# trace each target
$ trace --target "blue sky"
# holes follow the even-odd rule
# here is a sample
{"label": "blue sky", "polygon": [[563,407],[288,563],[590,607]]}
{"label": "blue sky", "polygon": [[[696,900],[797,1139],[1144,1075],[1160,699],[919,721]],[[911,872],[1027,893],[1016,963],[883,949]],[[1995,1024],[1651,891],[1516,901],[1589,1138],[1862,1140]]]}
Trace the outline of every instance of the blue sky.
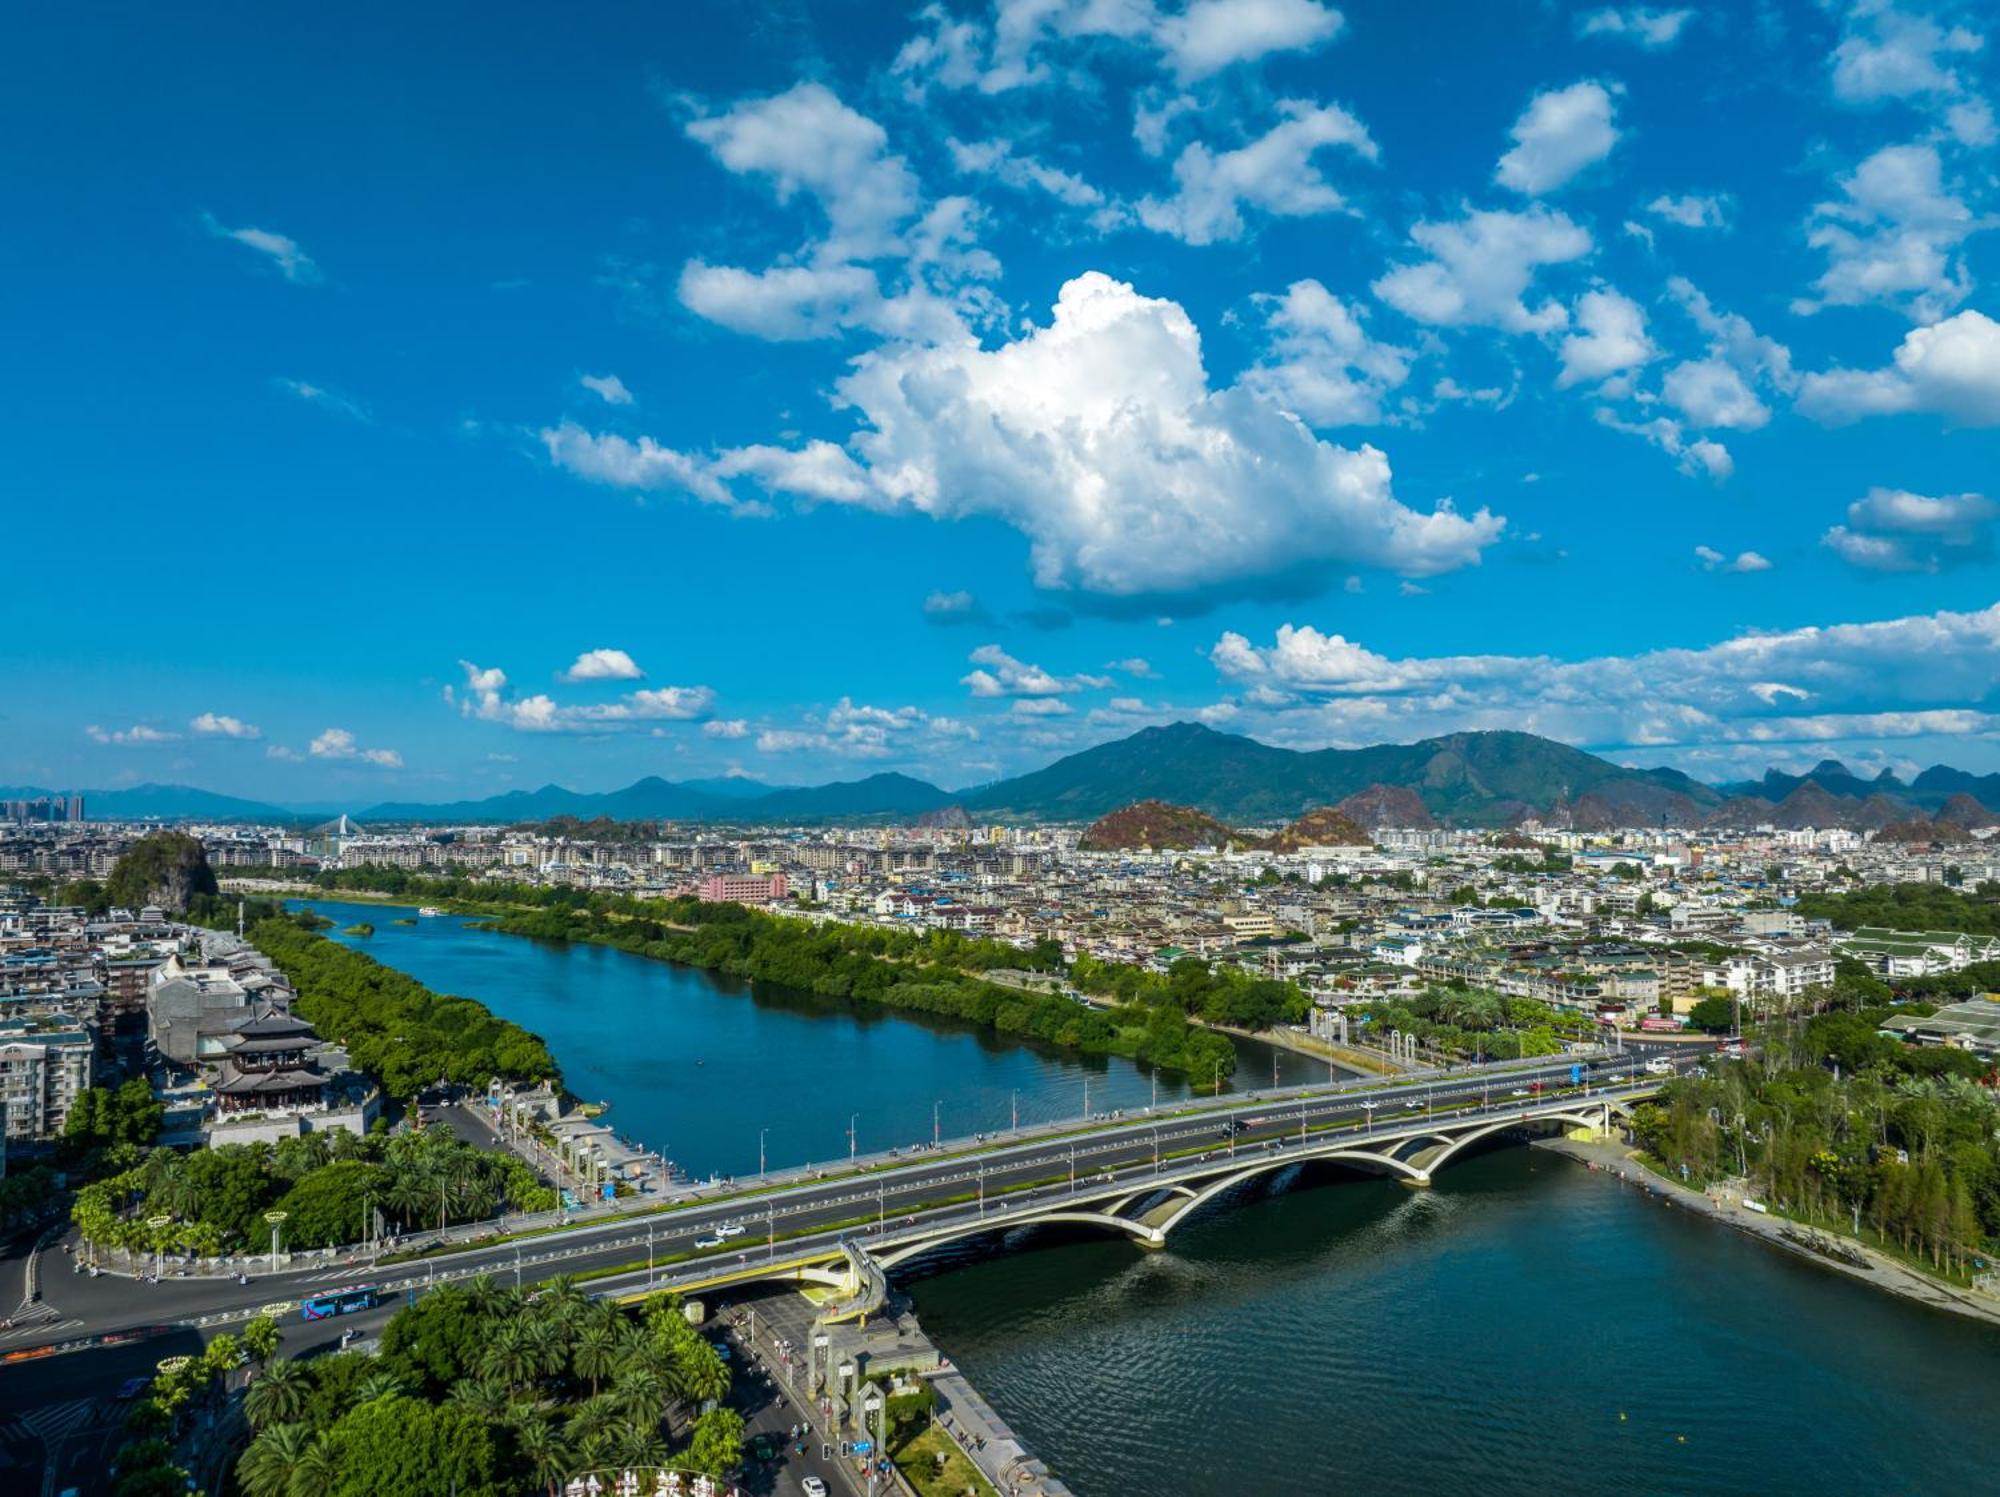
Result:
{"label": "blue sky", "polygon": [[2000,767],[2000,475],[1993,26],[1975,6],[1863,3],[1666,6],[1130,0],[684,4],[45,8],[13,18],[0,72],[9,571],[0,596],[0,781],[66,786],[169,779],[277,798],[433,797],[733,773],[789,784],[899,767],[957,785],[1016,771],[1151,722],[1190,717],[1295,747],[1405,740],[1460,728],[1517,727],[1718,779],[1837,754],[1857,765]]}

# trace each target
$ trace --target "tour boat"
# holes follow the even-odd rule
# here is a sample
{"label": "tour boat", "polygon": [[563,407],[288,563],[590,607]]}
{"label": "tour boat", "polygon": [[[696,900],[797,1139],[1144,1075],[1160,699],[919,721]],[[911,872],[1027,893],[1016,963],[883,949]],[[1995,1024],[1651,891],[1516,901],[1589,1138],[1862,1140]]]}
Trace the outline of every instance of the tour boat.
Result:
{"label": "tour boat", "polygon": [[434,917],[441,916],[444,912],[438,907],[427,905],[419,908],[418,912],[419,916],[426,917]]}

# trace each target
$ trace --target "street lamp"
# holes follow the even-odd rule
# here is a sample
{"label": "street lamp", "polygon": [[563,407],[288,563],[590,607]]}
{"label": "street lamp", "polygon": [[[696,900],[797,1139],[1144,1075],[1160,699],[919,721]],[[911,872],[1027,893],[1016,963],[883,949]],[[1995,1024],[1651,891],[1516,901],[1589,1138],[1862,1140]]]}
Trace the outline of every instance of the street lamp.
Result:
{"label": "street lamp", "polygon": [[163,1276],[164,1262],[164,1244],[159,1235],[163,1230],[172,1224],[173,1218],[169,1215],[157,1215],[147,1219],[146,1225],[154,1234],[156,1263],[154,1276],[156,1280]]}
{"label": "street lamp", "polygon": [[934,1100],[933,1111],[933,1140],[934,1148],[941,1142],[941,1099]]}
{"label": "street lamp", "polygon": [[766,1141],[769,1127],[761,1127],[759,1131],[759,1177],[762,1182],[766,1177]]}
{"label": "street lamp", "polygon": [[851,1167],[856,1161],[857,1155],[857,1135],[858,1113],[850,1114],[850,1122],[848,1130],[850,1147],[850,1163]]}
{"label": "street lamp", "polygon": [[1372,1098],[1363,1101],[1362,1105],[1365,1111],[1365,1133],[1372,1136],[1373,1118],[1373,1113],[1380,1103]]}
{"label": "street lamp", "polygon": [[271,1226],[271,1266],[274,1274],[278,1268],[281,1226],[288,1216],[287,1212],[279,1210],[265,1212],[262,1219]]}

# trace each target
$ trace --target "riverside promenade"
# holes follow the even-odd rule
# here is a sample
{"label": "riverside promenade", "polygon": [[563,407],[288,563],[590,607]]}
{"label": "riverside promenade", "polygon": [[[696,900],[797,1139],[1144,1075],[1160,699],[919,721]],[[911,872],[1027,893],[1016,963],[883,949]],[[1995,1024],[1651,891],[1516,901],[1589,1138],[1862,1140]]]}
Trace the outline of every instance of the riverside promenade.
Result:
{"label": "riverside promenade", "polygon": [[[1569,1157],[1636,1187],[1669,1206],[1689,1210],[1822,1267],[1931,1308],[2000,1325],[2000,1298],[1981,1292],[1960,1289],[1914,1269],[1856,1239],[1798,1225],[1787,1218],[1747,1208],[1742,1194],[1719,1186],[1703,1192],[1675,1183],[1639,1162],[1633,1149],[1621,1143],[1556,1138],[1537,1141],[1534,1145]],[[1814,1248],[1817,1241],[1839,1252]]]}

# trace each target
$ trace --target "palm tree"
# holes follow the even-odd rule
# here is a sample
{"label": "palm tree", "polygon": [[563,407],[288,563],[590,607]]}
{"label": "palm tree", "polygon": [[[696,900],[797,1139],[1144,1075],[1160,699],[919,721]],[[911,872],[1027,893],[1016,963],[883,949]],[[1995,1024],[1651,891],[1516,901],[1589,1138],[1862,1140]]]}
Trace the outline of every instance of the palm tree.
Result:
{"label": "palm tree", "polygon": [[657,1424],[674,1389],[672,1381],[656,1368],[641,1366],[622,1371],[607,1394],[625,1412],[632,1415],[644,1415]]}
{"label": "palm tree", "polygon": [[602,1379],[613,1369],[619,1354],[619,1339],[612,1326],[598,1322],[586,1327],[576,1338],[573,1353],[573,1368],[578,1378],[588,1379],[593,1395],[598,1392]]}
{"label": "palm tree", "polygon": [[245,1396],[245,1413],[254,1429],[261,1431],[267,1427],[292,1422],[300,1417],[312,1386],[309,1372],[291,1359],[273,1358],[264,1367],[251,1384]]}
{"label": "palm tree", "polygon": [[514,1405],[512,1391],[501,1379],[489,1377],[472,1378],[468,1377],[460,1380],[452,1386],[448,1396],[450,1402],[472,1409],[490,1422],[496,1422],[502,1419]]}
{"label": "palm tree", "polygon": [[522,1457],[538,1482],[554,1497],[563,1478],[571,1467],[571,1452],[561,1433],[550,1419],[540,1413],[521,1419],[516,1428],[516,1443]]}
{"label": "palm tree", "polygon": [[656,1422],[651,1424],[636,1419],[620,1423],[611,1436],[609,1447],[618,1465],[627,1468],[658,1467],[667,1459],[666,1444],[660,1436]]}
{"label": "palm tree", "polygon": [[354,1401],[356,1405],[372,1402],[380,1399],[401,1396],[405,1391],[402,1381],[392,1372],[385,1370],[377,1370],[371,1372],[359,1382],[355,1390]]}
{"label": "palm tree", "polygon": [[279,1423],[263,1429],[251,1443],[238,1463],[237,1474],[247,1497],[285,1497],[292,1480],[312,1442],[311,1435],[302,1423]]}
{"label": "palm tree", "polygon": [[544,1317],[538,1316],[525,1322],[522,1327],[523,1341],[534,1364],[537,1377],[551,1376],[561,1371],[569,1360],[568,1338],[563,1326]]}
{"label": "palm tree", "polygon": [[332,1443],[325,1433],[321,1433],[302,1454],[294,1469],[287,1490],[287,1497],[322,1497],[336,1485],[339,1473]]}
{"label": "palm tree", "polygon": [[529,1345],[524,1324],[518,1320],[504,1323],[495,1334],[482,1359],[481,1371],[515,1388],[527,1386],[536,1377],[536,1362],[533,1348]]}
{"label": "palm tree", "polygon": [[469,1309],[481,1317],[499,1316],[514,1300],[514,1291],[498,1283],[490,1273],[479,1273],[461,1287]]}
{"label": "palm tree", "polygon": [[727,1394],[730,1384],[730,1375],[727,1367],[713,1348],[704,1345],[707,1356],[696,1354],[683,1359],[679,1383],[685,1397],[697,1406],[708,1401],[719,1401]]}
{"label": "palm tree", "polygon": [[603,1449],[611,1432],[617,1427],[619,1410],[609,1395],[599,1395],[580,1402],[571,1409],[565,1431],[567,1437],[578,1453],[588,1456],[594,1455]]}

